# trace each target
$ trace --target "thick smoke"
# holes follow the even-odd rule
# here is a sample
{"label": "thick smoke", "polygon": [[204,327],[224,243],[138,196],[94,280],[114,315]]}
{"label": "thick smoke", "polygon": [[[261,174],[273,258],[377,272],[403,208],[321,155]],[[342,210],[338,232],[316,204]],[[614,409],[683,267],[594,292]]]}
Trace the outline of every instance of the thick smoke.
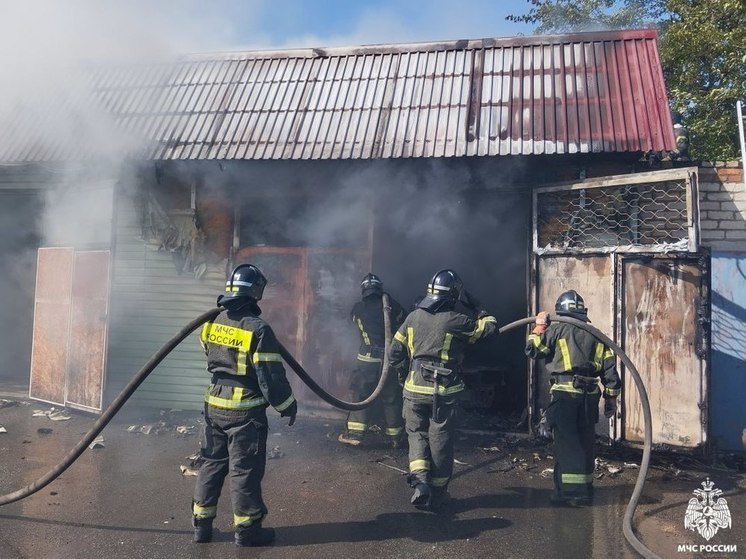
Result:
{"label": "thick smoke", "polygon": [[[217,191],[242,182],[257,186],[268,198],[259,203],[256,188],[231,189],[231,200],[259,225],[243,229],[241,245],[259,244],[269,246],[307,247],[311,250],[358,248],[364,252],[362,261],[352,250],[346,259],[327,259],[336,266],[331,276],[346,277],[353,270],[350,284],[336,284],[332,290],[324,289],[324,269],[308,268],[312,289],[318,288],[310,300],[334,306],[336,319],[308,329],[310,339],[318,335],[317,328],[325,328],[320,350],[354,359],[355,331],[345,317],[360,294],[358,281],[369,270],[381,276],[388,292],[407,309],[424,292],[427,281],[440,269],[451,268],[461,275],[467,289],[503,324],[525,316],[527,308],[526,281],[530,215],[530,198],[527,192],[511,186],[522,169],[520,165],[504,163],[480,164],[472,159],[456,159],[413,159],[398,161],[333,161],[237,162],[211,174],[206,182]],[[474,356],[474,365],[498,369],[504,367],[517,377],[524,378],[518,368],[525,365],[520,332],[517,336],[508,336]],[[521,406],[522,381],[516,381],[514,405]],[[370,238],[373,246],[372,267],[367,264],[366,252]],[[334,388],[335,375],[330,375],[328,387]],[[271,277],[269,289],[276,288]]]}
{"label": "thick smoke", "polygon": [[[35,183],[28,185],[44,210],[38,224],[30,221],[35,212],[26,207],[21,221],[29,231],[14,251],[1,254],[14,268],[7,277],[26,278],[0,288],[6,298],[33,303],[34,260],[38,246],[70,246],[93,249],[110,244],[114,185],[129,171],[127,160],[145,147],[141,139],[121,129],[102,97],[91,95],[96,68],[129,67],[166,60],[177,54],[246,48],[329,46],[489,36],[496,34],[483,26],[490,3],[477,1],[469,11],[449,2],[438,2],[437,9],[387,4],[375,11],[361,10],[348,27],[305,32],[301,24],[308,3],[290,2],[283,11],[296,16],[298,28],[288,24],[283,37],[266,22],[271,3],[234,1],[213,3],[165,1],[101,2],[92,0],[63,3],[48,0],[1,4],[0,13],[0,67],[0,121],[11,123],[0,138],[0,150],[23,144],[30,158],[40,155],[47,161],[35,167]],[[318,163],[275,162],[265,165],[238,163],[212,173],[205,186],[230,194],[233,203],[257,204],[258,185],[286,184],[288,189],[263,198],[259,217],[264,234],[294,246],[323,247],[366,247],[372,235],[374,270],[406,308],[423,291],[426,282],[438,268],[454,267],[487,308],[503,320],[523,313],[523,282],[525,255],[525,200],[522,196],[484,194],[509,182],[507,169],[491,174],[466,163],[420,160],[412,162],[346,163]],[[325,342],[340,353],[350,353],[349,331]],[[179,168],[184,184],[205,171],[197,163]],[[352,304],[352,299],[334,302],[343,316]],[[254,244],[273,244],[272,238],[253,238]],[[453,18],[455,10],[475,16]],[[23,172],[23,156],[14,163]],[[506,300],[512,301],[509,310],[500,308]],[[350,267],[342,258],[335,265]],[[485,231],[496,232],[493,237],[483,237]],[[242,201],[243,192],[255,198]],[[25,370],[13,375],[26,379]],[[245,24],[250,31],[237,32]]]}
{"label": "thick smoke", "polygon": [[[0,290],[3,323],[17,325],[2,339],[2,355],[17,355],[0,372],[0,376],[22,383],[28,381],[37,248],[43,246],[73,246],[81,248],[98,248],[109,244],[111,233],[112,188],[127,153],[138,146],[114,125],[111,115],[91,98],[91,69],[97,65],[131,63],[161,58],[178,51],[171,47],[186,47],[185,36],[169,23],[168,12],[177,13],[175,2],[159,3],[161,11],[156,14],[150,2],[30,1],[0,3],[0,141],[2,184],[6,189],[0,190],[3,247],[0,254],[4,275]],[[197,29],[196,23],[184,33]],[[42,164],[27,163],[42,159]]]}

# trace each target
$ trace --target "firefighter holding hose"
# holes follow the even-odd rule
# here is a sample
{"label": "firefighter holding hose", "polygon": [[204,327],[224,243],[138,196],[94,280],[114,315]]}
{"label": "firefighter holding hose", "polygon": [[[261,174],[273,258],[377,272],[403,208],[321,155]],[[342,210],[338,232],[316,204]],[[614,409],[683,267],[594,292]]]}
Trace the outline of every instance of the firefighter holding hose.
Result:
{"label": "firefighter holding hose", "polygon": [[[526,355],[532,358],[546,360],[551,384],[551,401],[545,412],[546,425],[552,430],[554,442],[554,491],[550,498],[552,504],[592,504],[593,488],[595,425],[598,420],[599,401],[601,397],[598,380],[603,384],[604,414],[609,419],[617,412],[617,398],[621,391],[621,381],[616,368],[616,360],[612,351],[588,332],[574,325],[560,322],[549,324],[547,312],[539,312],[525,348]],[[583,299],[574,289],[561,294],[555,303],[555,313],[590,323]]]}
{"label": "firefighter holding hose", "polygon": [[457,416],[457,398],[465,387],[460,372],[464,354],[468,346],[495,334],[497,330],[496,319],[484,311],[478,312],[476,318],[455,310],[455,304],[465,296],[462,281],[453,270],[445,269],[436,273],[428,284],[426,293],[395,334],[390,355],[391,366],[397,370],[403,383],[403,412],[409,447],[409,485],[415,489],[410,501],[416,508],[436,510],[447,496],[447,488],[453,471],[454,439]]}
{"label": "firefighter holding hose", "polygon": [[[383,314],[383,283],[377,275],[369,273],[361,281],[362,299],[355,303],[349,317],[357,328],[360,339],[356,367],[351,380],[351,387],[356,399],[364,399],[372,393],[378,383],[383,363],[385,330]],[[373,406],[349,413],[346,423],[346,432],[337,439],[342,443],[356,445],[363,443],[372,417],[382,411],[385,425],[384,434],[392,448],[398,448],[403,434],[402,401],[401,390],[394,376],[390,376],[384,387],[380,397]],[[393,334],[405,318],[405,312],[401,305],[389,295],[389,305],[390,327]]]}
{"label": "firefighter holding hose", "polygon": [[213,521],[216,515],[218,501],[225,477],[229,474],[236,545],[240,547],[268,545],[275,539],[274,529],[261,527],[267,508],[262,498],[261,485],[266,463],[266,444],[268,427],[266,409],[270,405],[293,425],[297,411],[297,404],[287,379],[279,352],[279,344],[271,327],[259,316],[261,311],[258,305],[267,282],[260,270],[251,264],[242,264],[235,268],[226,284],[226,293],[218,297],[218,305],[226,308],[214,320],[203,324],[201,342],[207,356],[207,371],[213,375],[205,399],[205,423],[201,445],[202,464],[196,482],[192,509],[195,543],[211,542]]}

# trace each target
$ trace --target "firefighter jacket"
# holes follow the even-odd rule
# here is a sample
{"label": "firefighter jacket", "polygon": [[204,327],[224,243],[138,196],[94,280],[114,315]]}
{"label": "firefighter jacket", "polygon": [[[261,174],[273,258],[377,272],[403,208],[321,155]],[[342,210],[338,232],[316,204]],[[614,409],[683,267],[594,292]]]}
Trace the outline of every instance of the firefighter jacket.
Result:
{"label": "firefighter jacket", "polygon": [[575,393],[584,393],[588,389],[577,386],[577,380],[573,382],[572,376],[598,377],[604,385],[604,397],[617,397],[621,391],[621,381],[616,368],[616,361],[613,352],[604,344],[598,341],[592,334],[574,325],[563,323],[551,323],[543,334],[529,334],[525,350],[527,357],[546,359],[546,367],[551,376],[552,385],[550,391],[561,391]]}
{"label": "firefighter jacket", "polygon": [[269,404],[280,413],[296,402],[287,379],[279,350],[279,345],[272,329],[259,315],[261,311],[256,304],[250,303],[235,310],[228,310],[220,314],[211,322],[204,324],[201,333],[201,342],[207,356],[207,371],[212,374],[212,380],[205,398],[207,404],[220,408],[232,410],[246,410],[256,408],[266,408]]}
{"label": "firefighter jacket", "polygon": [[[351,319],[357,327],[360,337],[360,344],[357,358],[359,361],[380,363],[382,361],[385,335],[382,297],[374,294],[363,298],[355,304],[350,314]],[[405,317],[405,312],[401,305],[389,295],[389,302],[391,309],[389,315],[392,334],[398,329]]]}
{"label": "firefighter jacket", "polygon": [[390,358],[391,366],[396,369],[404,367],[409,358],[409,370],[404,383],[404,396],[411,398],[431,397],[436,390],[434,379],[428,370],[421,367],[423,363],[451,370],[451,374],[439,381],[437,388],[438,396],[452,396],[464,390],[464,383],[459,374],[466,347],[497,332],[496,320],[493,316],[487,315],[475,319],[453,310],[444,310],[433,312],[418,307],[407,316],[394,337]]}

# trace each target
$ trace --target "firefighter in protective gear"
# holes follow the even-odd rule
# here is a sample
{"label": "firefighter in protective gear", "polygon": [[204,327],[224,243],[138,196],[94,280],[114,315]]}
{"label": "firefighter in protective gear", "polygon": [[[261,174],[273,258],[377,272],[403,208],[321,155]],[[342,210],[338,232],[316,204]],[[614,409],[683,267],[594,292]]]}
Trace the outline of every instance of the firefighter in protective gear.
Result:
{"label": "firefighter in protective gear", "polygon": [[[361,282],[362,299],[354,305],[350,315],[352,321],[357,327],[360,338],[356,369],[353,374],[351,386],[355,398],[361,400],[368,397],[376,387],[380,377],[383,361],[385,332],[383,314],[383,283],[376,274],[368,273]],[[378,412],[383,412],[385,425],[384,434],[393,448],[398,447],[403,434],[402,405],[401,390],[393,374],[384,387],[378,400],[370,407],[349,413],[346,423],[346,434],[338,438],[340,442],[356,445],[362,443],[370,424],[370,419]],[[405,313],[401,305],[389,295],[389,312],[391,333],[393,334],[404,320]]]}
{"label": "firefighter in protective gear", "polygon": [[[548,324],[547,312],[539,312],[536,318],[535,326],[528,338],[525,350],[526,355],[532,358],[545,360],[551,383],[551,401],[544,414],[554,439],[554,491],[551,497],[552,503],[590,504],[593,496],[593,486],[595,426],[598,420],[599,400],[601,396],[598,380],[603,384],[604,413],[608,418],[616,413],[616,402],[621,390],[621,381],[616,369],[616,360],[612,351],[588,332],[574,325],[563,323]],[[589,322],[583,298],[572,289],[560,295],[554,308],[557,314]]]}
{"label": "firefighter in protective gear", "polygon": [[496,319],[482,310],[476,318],[454,310],[455,303],[462,297],[463,284],[453,270],[440,270],[428,284],[426,295],[419,302],[416,309],[408,315],[394,337],[390,358],[391,366],[398,370],[403,383],[403,411],[409,446],[409,483],[415,489],[410,502],[418,508],[437,508],[446,496],[446,491],[453,471],[454,439],[457,416],[457,397],[465,388],[460,372],[465,351],[468,346],[497,333]]}
{"label": "firefighter in protective gear", "polygon": [[274,530],[262,527],[267,508],[262,498],[261,485],[266,463],[267,418],[266,408],[270,405],[293,425],[297,411],[297,404],[286,377],[273,329],[260,317],[259,302],[267,281],[258,268],[247,263],[235,268],[226,284],[226,293],[218,297],[217,303],[226,309],[211,322],[204,324],[201,333],[201,342],[207,356],[207,371],[213,376],[204,400],[205,423],[201,445],[201,455],[204,460],[197,477],[192,508],[195,542],[202,543],[212,540],[212,524],[225,477],[229,474],[236,546],[266,545],[274,541]]}

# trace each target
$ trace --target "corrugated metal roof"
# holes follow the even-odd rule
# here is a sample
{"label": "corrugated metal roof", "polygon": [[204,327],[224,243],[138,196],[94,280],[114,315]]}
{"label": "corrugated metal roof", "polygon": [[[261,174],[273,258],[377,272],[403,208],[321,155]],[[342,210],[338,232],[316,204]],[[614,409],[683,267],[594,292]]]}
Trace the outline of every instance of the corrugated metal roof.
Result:
{"label": "corrugated metal roof", "polygon": [[[124,134],[128,146],[137,145],[136,157],[160,160],[211,159],[356,159],[663,151],[676,147],[654,30],[641,30],[413,44],[198,55],[167,63],[99,69],[90,84],[92,99],[86,112],[111,121],[109,135]],[[40,124],[17,119],[0,142],[0,160],[19,161],[80,158],[86,150],[79,145],[57,146],[34,138],[31,130]],[[82,122],[80,101],[64,104],[76,111],[75,125],[84,133],[94,128]]]}

